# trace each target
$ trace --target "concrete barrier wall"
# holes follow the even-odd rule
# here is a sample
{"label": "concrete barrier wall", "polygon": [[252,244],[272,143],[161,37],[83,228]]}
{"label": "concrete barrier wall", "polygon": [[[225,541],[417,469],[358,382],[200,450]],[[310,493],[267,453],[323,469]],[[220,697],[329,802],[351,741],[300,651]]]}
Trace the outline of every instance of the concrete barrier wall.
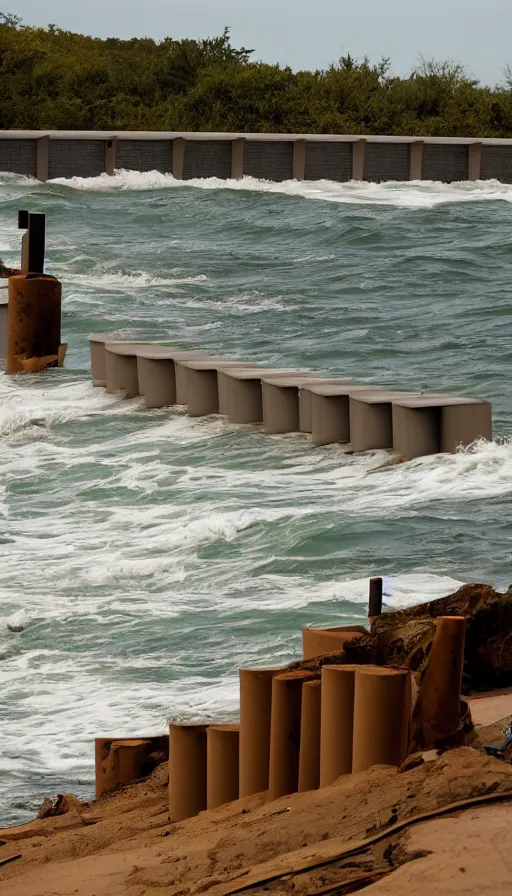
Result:
{"label": "concrete barrier wall", "polygon": [[450,182],[464,180],[495,179],[512,184],[512,140],[500,139],[440,138],[320,135],[230,134],[154,132],[78,132],[0,131],[0,170],[39,178],[43,181],[49,178],[78,176],[90,177],[120,169],[171,173],[178,179],[214,177],[222,179],[247,176],[274,181],[327,179],[343,182],[353,179],[375,182],[416,179]]}

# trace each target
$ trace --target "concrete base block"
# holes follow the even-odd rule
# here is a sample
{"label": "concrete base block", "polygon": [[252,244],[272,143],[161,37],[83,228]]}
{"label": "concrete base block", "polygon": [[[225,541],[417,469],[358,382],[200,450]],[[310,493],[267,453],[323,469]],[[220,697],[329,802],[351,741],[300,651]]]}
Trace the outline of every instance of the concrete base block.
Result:
{"label": "concrete base block", "polygon": [[354,385],[350,383],[344,385],[303,386],[302,392],[309,391],[311,395],[311,433],[313,445],[323,445],[341,442],[350,442],[350,422],[349,401],[350,395],[365,394],[382,391],[379,387],[374,387],[366,385]]}
{"label": "concrete base block", "polygon": [[[363,395],[354,394],[349,397],[350,436],[351,450],[356,453],[362,451],[384,449],[393,449],[393,443],[392,402],[394,398],[406,397],[407,393],[382,391]],[[410,397],[415,397],[412,393],[408,393]]]}
{"label": "concrete base block", "polygon": [[170,359],[151,359],[138,356],[137,361],[138,382],[140,394],[144,396],[146,407],[150,409],[162,408],[176,404],[175,362]]}
{"label": "concrete base block", "polygon": [[213,809],[234,801],[238,799],[239,791],[239,725],[222,725],[210,726],[207,731],[207,809]]}
{"label": "concrete base block", "polygon": [[433,397],[423,396],[418,399],[401,399],[393,403],[392,413],[393,427],[393,446],[395,451],[408,459],[442,452],[454,452],[459,445],[467,446],[479,438],[492,439],[492,407],[489,402],[455,397]]}
{"label": "concrete base block", "polygon": [[182,725],[171,723],[169,738],[169,813],[171,822],[178,822],[194,816],[207,808],[207,725]]}
{"label": "concrete base block", "polygon": [[197,417],[220,413],[219,392],[219,385],[218,380],[220,371],[231,369],[236,371],[248,368],[253,365],[244,365],[236,361],[231,361],[221,358],[210,358],[206,359],[176,360],[176,375],[185,391],[185,403],[188,408],[188,416]]}
{"label": "concrete base block", "polygon": [[206,416],[219,413],[219,406],[217,380],[217,370],[200,370],[188,369],[186,389],[186,402],[189,416],[194,417]]}
{"label": "concrete base block", "polygon": [[263,422],[262,379],[273,379],[288,378],[292,376],[305,375],[300,371],[293,369],[276,369],[272,370],[261,368],[229,372],[223,371],[226,378],[225,385],[226,389],[228,418],[230,423],[242,424],[259,423]]}
{"label": "concrete base block", "polygon": [[335,653],[341,651],[347,642],[368,633],[367,629],[362,626],[348,626],[325,629],[320,629],[306,628],[302,629],[303,659],[306,660]]}
{"label": "concrete base block", "polygon": [[139,395],[138,375],[137,364],[137,357],[133,348],[130,349],[125,352],[119,347],[115,346],[111,343],[106,343],[105,351],[106,391],[110,393],[123,392],[125,398],[132,398]]}
{"label": "concrete base block", "polygon": [[[299,389],[299,424],[300,432],[311,433],[312,429],[311,402],[311,393],[308,388],[303,387]],[[318,385],[322,384],[329,385],[341,385],[351,381],[347,378],[311,378],[308,382],[308,386]]]}
{"label": "concrete base block", "polygon": [[350,443],[349,395],[327,396],[312,394],[311,404],[312,414],[312,443],[319,446],[334,443]]}
{"label": "concrete base block", "polygon": [[302,376],[262,381],[262,410],[264,429],[268,434],[282,434],[300,431],[299,410],[299,388],[312,377]]}
{"label": "concrete base block", "polygon": [[95,742],[95,767],[96,795],[97,799],[106,791],[123,784],[131,783],[145,777],[152,772],[157,761],[156,754],[164,761],[168,756],[169,738],[158,736],[146,738],[97,738]]}
{"label": "concrete base block", "polygon": [[492,441],[492,406],[490,402],[483,401],[474,404],[452,405],[441,409],[441,429],[440,448],[442,452],[455,452],[460,445],[467,446],[476,440],[480,438]]}
{"label": "concrete base block", "polygon": [[[217,381],[219,408],[218,413],[227,417],[228,411],[228,403],[227,398],[228,386],[227,381],[228,377],[219,368],[217,375]],[[254,369],[254,362],[236,362],[236,368],[233,364],[233,370],[238,369]]]}

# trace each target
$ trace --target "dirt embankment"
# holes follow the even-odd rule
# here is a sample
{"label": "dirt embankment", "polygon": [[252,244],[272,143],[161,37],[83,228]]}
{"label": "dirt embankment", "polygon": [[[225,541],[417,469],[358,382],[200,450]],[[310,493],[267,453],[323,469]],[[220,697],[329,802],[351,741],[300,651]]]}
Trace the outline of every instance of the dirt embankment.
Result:
{"label": "dirt embankment", "polygon": [[[202,893],[218,896],[241,891],[254,894],[266,891],[306,896],[333,891],[347,893],[364,888],[370,893],[406,894],[449,891],[447,880],[459,880],[457,892],[480,893],[486,866],[496,894],[510,892],[509,877],[504,872],[508,858],[495,857],[505,849],[499,832],[512,816],[512,767],[465,746],[403,771],[381,766],[360,774],[343,777],[330,787],[315,792],[294,795],[269,804],[260,796],[247,799],[176,825],[167,820],[167,768],[162,764],[148,780],[131,786],[91,804],[74,804],[66,815],[36,821],[29,827],[0,831],[0,862],[19,853],[22,857],[0,867],[0,890],[3,896],[187,896]],[[497,802],[453,811],[444,817],[411,824],[415,816],[436,813],[453,803],[488,797]],[[421,888],[428,877],[430,889]]]}

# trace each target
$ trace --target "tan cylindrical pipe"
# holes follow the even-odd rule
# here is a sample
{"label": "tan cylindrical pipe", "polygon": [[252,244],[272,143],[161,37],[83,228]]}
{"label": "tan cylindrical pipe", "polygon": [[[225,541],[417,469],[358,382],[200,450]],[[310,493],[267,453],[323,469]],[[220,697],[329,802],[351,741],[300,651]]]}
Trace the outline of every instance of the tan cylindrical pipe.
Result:
{"label": "tan cylindrical pipe", "polygon": [[169,745],[169,810],[171,822],[177,822],[194,816],[207,808],[207,725],[187,725],[171,723]]}
{"label": "tan cylindrical pipe", "polygon": [[303,658],[305,660],[334,653],[341,651],[347,642],[363,635],[369,634],[363,626],[347,626],[324,629],[303,628],[302,632]]}
{"label": "tan cylindrical pipe", "polygon": [[411,699],[410,680],[410,673],[406,670],[358,667],[355,678],[353,751],[352,772],[357,773],[375,765],[388,765],[399,766],[407,755]]}
{"label": "tan cylindrical pipe", "polygon": [[53,277],[43,275],[23,274],[9,277],[8,324],[6,374],[15,374],[24,372],[25,368],[22,362],[28,359],[47,359],[48,363],[57,366],[61,341],[61,297],[62,291],[60,282]]}
{"label": "tan cylindrical pipe", "polygon": [[452,617],[439,617],[436,621],[436,629],[426,671],[420,689],[417,708],[421,713],[421,725],[426,747],[435,746],[435,742],[456,732],[459,726],[466,625],[465,617]]}
{"label": "tan cylindrical pipe", "polygon": [[355,666],[324,665],[322,668],[320,762],[320,787],[328,786],[342,775],[351,773],[352,767],[355,673]]}
{"label": "tan cylindrical pipe", "polygon": [[321,718],[321,681],[318,679],[314,681],[304,682],[302,689],[302,703],[298,791],[303,792],[318,789],[320,780],[320,740]]}
{"label": "tan cylindrical pipe", "polygon": [[269,782],[270,730],[271,726],[272,682],[275,675],[283,671],[282,668],[257,668],[253,669],[240,669],[240,741],[239,764],[239,792],[240,798],[267,791]]}
{"label": "tan cylindrical pipe", "polygon": [[268,797],[270,801],[285,795],[297,792],[298,787],[302,699],[302,689],[303,683],[313,678],[314,674],[300,670],[295,672],[288,672],[275,676],[272,683],[272,701]]}
{"label": "tan cylindrical pipe", "polygon": [[207,808],[212,809],[238,799],[239,793],[239,725],[226,724],[210,726],[207,731]]}

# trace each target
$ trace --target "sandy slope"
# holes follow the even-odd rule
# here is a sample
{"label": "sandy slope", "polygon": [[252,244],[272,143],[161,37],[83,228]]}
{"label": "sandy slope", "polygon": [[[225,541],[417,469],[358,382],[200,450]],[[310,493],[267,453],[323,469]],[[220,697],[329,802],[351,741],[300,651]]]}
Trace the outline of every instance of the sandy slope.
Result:
{"label": "sandy slope", "polygon": [[352,858],[269,884],[268,891],[306,896],[332,885],[359,881],[369,893],[405,894],[511,892],[507,842],[512,813],[512,767],[470,748],[462,748],[402,773],[381,766],[340,780],[331,787],[266,804],[261,796],[235,803],[180,824],[169,824],[167,813],[167,777],[165,765],[157,769],[152,778],[56,819],[37,821],[27,828],[0,831],[0,860],[21,852],[23,858],[0,868],[0,893],[4,896],[172,896],[202,893],[219,896],[250,882],[331,857],[347,846],[384,830],[390,821],[407,819],[457,801],[489,793],[511,792],[511,800],[429,821],[388,836]]}

